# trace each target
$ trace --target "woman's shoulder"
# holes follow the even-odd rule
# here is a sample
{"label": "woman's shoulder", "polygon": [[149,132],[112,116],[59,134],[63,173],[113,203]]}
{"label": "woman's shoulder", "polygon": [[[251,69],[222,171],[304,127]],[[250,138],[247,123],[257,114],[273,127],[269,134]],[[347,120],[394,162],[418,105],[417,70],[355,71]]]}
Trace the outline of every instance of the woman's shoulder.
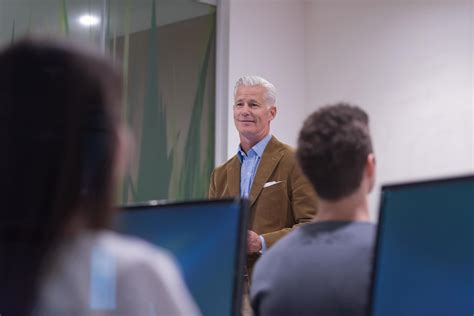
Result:
{"label": "woman's shoulder", "polygon": [[167,251],[165,249],[159,248],[144,240],[132,236],[122,235],[112,231],[102,231],[94,234],[93,239],[94,247],[115,256],[120,259],[133,263],[151,259],[156,262],[156,259],[171,260],[171,254]]}
{"label": "woman's shoulder", "polygon": [[165,281],[173,276],[177,277],[181,277],[180,272],[177,266],[177,262],[170,252],[162,248],[157,247],[146,241],[132,236],[121,235],[112,231],[103,231],[96,234],[92,253],[115,258],[121,274],[125,277],[131,277],[139,275],[148,275],[148,277],[165,279]]}
{"label": "woman's shoulder", "polygon": [[127,309],[132,310],[137,309],[141,306],[148,306],[153,305],[158,314],[169,315],[198,315],[199,312],[185,284],[177,260],[166,250],[155,246],[148,242],[135,237],[122,235],[112,231],[102,231],[96,233],[92,239],[92,256],[97,262],[100,270],[102,264],[107,267],[105,273],[107,274],[111,265],[115,267],[118,287],[117,300],[127,303]]}
{"label": "woman's shoulder", "polygon": [[[147,314],[145,307],[153,306],[159,314],[180,315],[199,315],[199,312],[187,289],[177,264],[172,255],[166,251],[138,238],[121,235],[112,231],[86,231],[63,243],[62,247],[63,251],[58,254],[55,267],[45,280],[39,306],[41,311],[61,311],[84,310],[84,315],[89,315],[90,307],[94,305],[94,300],[102,304],[101,299],[108,293],[114,297],[113,301],[118,315],[143,315]],[[65,297],[76,297],[70,301]]]}

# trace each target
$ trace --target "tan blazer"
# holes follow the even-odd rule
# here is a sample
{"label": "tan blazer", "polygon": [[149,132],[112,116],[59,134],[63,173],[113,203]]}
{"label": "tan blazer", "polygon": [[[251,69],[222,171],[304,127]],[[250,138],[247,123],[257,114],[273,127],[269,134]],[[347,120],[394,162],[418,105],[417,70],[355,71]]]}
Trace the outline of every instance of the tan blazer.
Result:
{"label": "tan blazer", "polygon": [[[289,232],[295,225],[311,221],[317,210],[317,198],[312,186],[303,174],[296,161],[293,149],[272,137],[265,149],[254,178],[249,196],[250,204],[249,229],[254,231],[265,239],[267,249],[272,246],[275,242]],[[209,198],[218,198],[240,196],[240,170],[241,164],[239,159],[236,155],[224,164],[214,169],[211,178],[209,193]],[[258,255],[253,255],[248,257],[247,267],[250,274]]]}

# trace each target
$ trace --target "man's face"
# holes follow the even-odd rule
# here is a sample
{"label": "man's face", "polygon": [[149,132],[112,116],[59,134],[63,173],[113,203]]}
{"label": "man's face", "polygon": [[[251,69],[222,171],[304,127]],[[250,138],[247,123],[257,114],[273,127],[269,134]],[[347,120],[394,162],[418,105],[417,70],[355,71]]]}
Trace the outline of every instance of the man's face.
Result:
{"label": "man's face", "polygon": [[233,111],[235,125],[240,135],[253,140],[259,141],[269,133],[270,121],[273,120],[276,114],[276,107],[273,105],[267,106],[265,98],[266,89],[262,86],[241,86],[237,89]]}

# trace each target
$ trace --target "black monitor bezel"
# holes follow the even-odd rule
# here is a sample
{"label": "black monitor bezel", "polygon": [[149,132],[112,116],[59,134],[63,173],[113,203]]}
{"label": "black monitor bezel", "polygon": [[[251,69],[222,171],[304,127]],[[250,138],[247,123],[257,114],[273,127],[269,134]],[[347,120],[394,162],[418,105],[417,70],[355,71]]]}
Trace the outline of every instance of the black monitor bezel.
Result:
{"label": "black monitor bezel", "polygon": [[234,271],[234,285],[232,301],[230,315],[235,316],[241,316],[241,310],[244,276],[247,254],[246,250],[247,244],[247,235],[249,211],[249,202],[246,198],[236,197],[235,198],[209,199],[178,201],[156,200],[134,203],[121,206],[119,209],[126,212],[142,211],[151,208],[155,211],[160,209],[160,207],[164,207],[168,208],[173,207],[178,207],[180,208],[187,205],[211,204],[226,203],[234,203],[238,204],[240,213],[238,227],[237,254],[235,263],[237,268]]}
{"label": "black monitor bezel", "polygon": [[374,304],[375,280],[377,276],[378,258],[377,254],[380,252],[381,242],[381,233],[385,224],[384,205],[385,207],[383,194],[388,190],[395,190],[409,187],[429,185],[463,181],[474,181],[474,174],[468,174],[466,175],[455,176],[435,179],[429,179],[416,181],[404,182],[382,185],[380,195],[378,221],[376,239],[372,261],[372,268],[370,281],[368,311],[367,315],[374,316]]}

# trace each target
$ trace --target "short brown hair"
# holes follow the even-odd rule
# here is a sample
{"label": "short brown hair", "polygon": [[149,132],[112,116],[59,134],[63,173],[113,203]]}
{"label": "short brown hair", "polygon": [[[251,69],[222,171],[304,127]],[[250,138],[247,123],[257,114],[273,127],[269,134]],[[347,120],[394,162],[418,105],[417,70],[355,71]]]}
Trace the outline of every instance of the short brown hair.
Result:
{"label": "short brown hair", "polygon": [[297,157],[303,171],[321,198],[329,200],[337,200],[347,196],[356,191],[360,185],[368,154],[372,153],[372,144],[369,132],[369,119],[367,114],[358,107],[343,103],[340,103],[323,107],[313,113],[307,118],[299,135]]}

